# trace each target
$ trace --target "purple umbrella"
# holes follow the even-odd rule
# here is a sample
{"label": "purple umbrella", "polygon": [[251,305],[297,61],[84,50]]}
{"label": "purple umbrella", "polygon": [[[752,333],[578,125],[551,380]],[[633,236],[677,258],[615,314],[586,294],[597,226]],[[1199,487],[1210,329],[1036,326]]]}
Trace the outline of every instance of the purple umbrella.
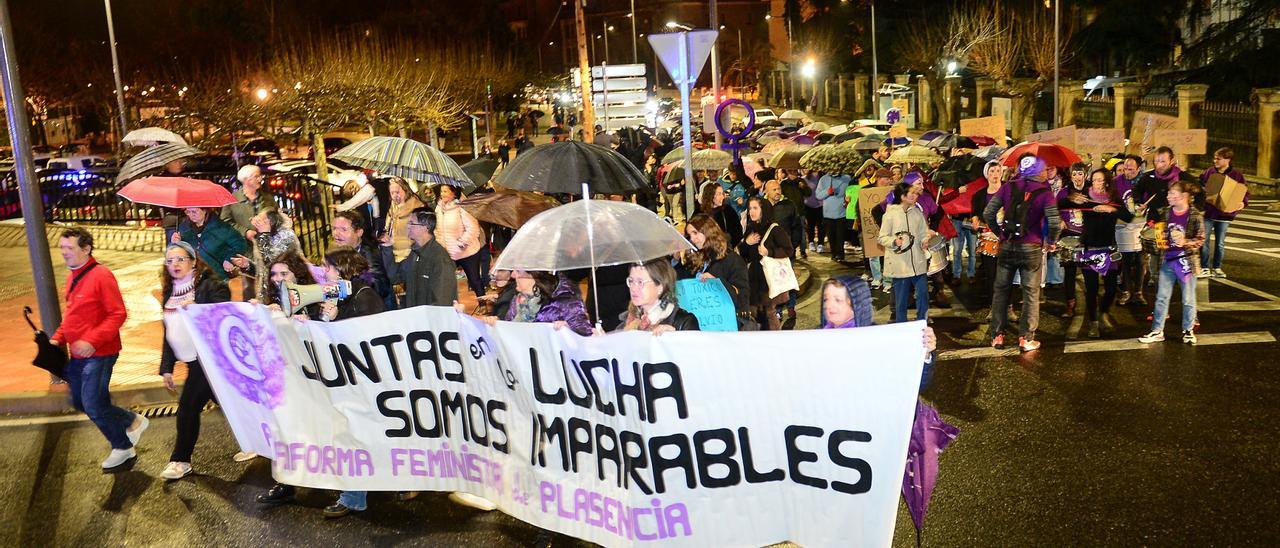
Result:
{"label": "purple umbrella", "polygon": [[935,408],[918,401],[910,439],[906,464],[902,487],[902,493],[916,528],[918,541],[928,507],[930,497],[938,476],[938,454],[955,439],[959,432],[958,428],[944,422],[939,416]]}
{"label": "purple umbrella", "polygon": [[788,139],[796,144],[805,145],[811,145],[815,144],[815,139],[807,135],[796,135]]}
{"label": "purple umbrella", "polygon": [[948,133],[944,131],[940,130],[931,130],[921,135],[920,140],[924,142],[927,142],[944,135],[948,135]]}

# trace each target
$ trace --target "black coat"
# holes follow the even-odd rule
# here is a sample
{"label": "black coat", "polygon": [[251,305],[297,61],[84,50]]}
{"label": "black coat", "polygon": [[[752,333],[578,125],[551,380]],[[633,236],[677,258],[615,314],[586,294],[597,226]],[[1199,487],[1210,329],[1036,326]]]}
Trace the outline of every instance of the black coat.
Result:
{"label": "black coat", "polygon": [[758,249],[758,245],[748,245],[745,240],[751,233],[768,234],[768,238],[762,241],[771,257],[779,259],[789,258],[793,249],[789,235],[780,226],[768,232],[768,227],[760,227],[756,225],[749,225],[744,234],[744,241],[738,247],[740,255],[748,264],[750,294],[748,303],[754,306],[762,306],[768,304],[771,300],[768,294],[769,290],[760,261],[762,257]]}
{"label": "black coat", "polygon": [[405,291],[404,308],[423,305],[450,306],[458,298],[456,273],[456,265],[441,245],[434,238],[419,248],[416,243],[407,257],[398,263],[394,261],[392,246],[382,246],[382,256],[388,269],[389,279],[395,283],[404,283]]}
{"label": "black coat", "polygon": [[[585,305],[589,316],[594,324],[598,321],[606,332],[611,331],[619,325],[619,313],[624,314],[630,301],[630,294],[626,284],[626,279],[630,272],[631,264],[623,264],[596,268],[596,281],[599,287],[589,282]],[[575,283],[591,277],[591,269],[587,268],[564,272],[567,277]],[[599,299],[599,318],[596,314],[596,303]]]}
{"label": "black coat", "polygon": [[[699,323],[695,315],[676,306],[674,312],[658,324],[661,325],[670,325],[677,331],[700,331]],[[618,318],[616,325],[621,326],[626,322],[627,312],[624,311]]]}
{"label": "black coat", "polygon": [[[748,266],[742,257],[733,250],[728,250],[725,257],[719,260],[713,261],[706,267],[706,272],[714,276],[722,282],[729,293],[735,305],[735,311],[740,313],[747,311],[750,292]],[[676,266],[676,271],[679,279],[690,279],[699,277],[699,272],[690,271],[684,264]]]}
{"label": "black coat", "polygon": [[[227,283],[213,276],[209,276],[202,279],[194,291],[194,303],[199,304],[210,304],[230,301],[231,296]],[[177,360],[174,352],[167,340],[167,329],[164,337],[162,339],[162,353],[160,367],[160,374],[173,373],[174,367]],[[187,364],[191,367],[197,367],[199,364]],[[163,296],[167,300],[169,295]]]}
{"label": "black coat", "polygon": [[730,247],[735,247],[741,242],[743,233],[742,224],[739,215],[735,212],[733,208],[726,204],[718,208],[713,208],[709,214],[712,218],[726,235]]}
{"label": "black coat", "polygon": [[337,305],[337,315],[334,321],[344,320],[384,312],[383,302],[370,285],[360,280],[352,280],[352,294],[345,299],[339,301]]}

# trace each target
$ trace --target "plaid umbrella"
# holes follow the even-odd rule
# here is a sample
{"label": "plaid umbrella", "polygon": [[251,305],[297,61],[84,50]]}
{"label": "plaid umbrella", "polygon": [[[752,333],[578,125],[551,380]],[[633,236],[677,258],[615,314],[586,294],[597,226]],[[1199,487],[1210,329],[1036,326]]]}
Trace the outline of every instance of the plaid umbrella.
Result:
{"label": "plaid umbrella", "polygon": [[461,188],[464,193],[475,189],[475,182],[450,158],[434,147],[410,139],[383,136],[370,138],[352,144],[334,153],[331,157],[355,166],[373,170],[385,175],[411,179],[429,184],[444,184]]}
{"label": "plaid umbrella", "polygon": [[174,143],[165,143],[146,148],[127,160],[120,170],[116,177],[116,183],[123,183],[161,169],[171,161],[192,157],[203,153],[199,150],[184,144]]}

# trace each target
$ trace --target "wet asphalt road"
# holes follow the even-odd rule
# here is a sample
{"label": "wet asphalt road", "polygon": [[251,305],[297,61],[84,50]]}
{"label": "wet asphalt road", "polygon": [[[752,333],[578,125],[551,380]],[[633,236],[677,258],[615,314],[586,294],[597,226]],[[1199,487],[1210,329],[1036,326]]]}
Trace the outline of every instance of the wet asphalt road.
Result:
{"label": "wet asphalt road", "polygon": [[[1280,413],[1276,342],[1189,346],[1171,341],[1141,349],[1063,353],[1064,343],[1077,336],[1078,327],[1055,317],[1063,309],[1054,294],[1042,309],[1042,350],[1021,356],[940,360],[931,386],[921,395],[962,431],[957,441],[940,456],[941,472],[922,539],[927,546],[1104,545],[1274,545],[1279,540],[1280,490]],[[132,472],[103,476],[98,467],[108,448],[96,430],[85,421],[21,426],[0,422],[0,501],[0,546],[352,545],[529,546],[539,537],[535,529],[500,513],[482,513],[450,503],[443,494],[428,493],[413,502],[398,502],[383,494],[371,497],[371,511],[334,521],[323,520],[319,511],[335,497],[332,493],[304,489],[299,504],[264,509],[253,498],[272,484],[266,459],[237,464],[229,458],[237,449],[225,421],[217,411],[204,414],[204,429],[194,457],[199,475],[169,484],[159,478],[175,434],[172,418],[156,419],[140,445],[140,459]],[[1207,283],[1211,302],[1262,302],[1280,291],[1280,257],[1238,253],[1228,258],[1231,278],[1253,292],[1216,282]],[[980,346],[986,312],[970,287],[960,286],[957,307],[935,318],[941,351]],[[1201,312],[1201,334],[1274,333],[1280,311],[1234,312]],[[798,328],[817,325],[817,288],[826,276],[849,268],[813,258],[814,284],[800,302]],[[1146,331],[1146,308],[1116,307],[1117,339],[1136,337]],[[901,504],[894,545],[915,545],[915,529]],[[555,535],[554,546],[583,545],[572,539]],[[877,308],[886,306],[888,295],[876,294]]]}

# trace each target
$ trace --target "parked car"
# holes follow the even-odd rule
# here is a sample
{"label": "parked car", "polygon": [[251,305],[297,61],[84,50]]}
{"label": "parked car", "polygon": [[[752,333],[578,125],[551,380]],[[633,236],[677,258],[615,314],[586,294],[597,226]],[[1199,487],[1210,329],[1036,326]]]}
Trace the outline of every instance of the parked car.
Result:
{"label": "parked car", "polygon": [[892,125],[885,120],[871,119],[858,119],[850,122],[849,126],[855,129],[863,127],[868,127],[882,133],[888,132]]}
{"label": "parked car", "polygon": [[96,155],[69,155],[49,158],[43,167],[44,169],[53,170],[81,170],[90,168],[108,160],[104,157]]}
{"label": "parked car", "polygon": [[96,188],[67,194],[58,199],[51,212],[50,220],[56,222],[79,222],[91,220],[101,224],[125,224],[130,218],[131,203],[121,198],[108,185]]}
{"label": "parked car", "polygon": [[755,119],[757,124],[769,120],[777,120],[778,118],[773,110],[766,108],[762,108],[760,109],[755,109]]}
{"label": "parked car", "polygon": [[[327,137],[323,139],[326,158],[337,151],[353,143],[350,139],[342,137]],[[307,157],[308,160],[314,160],[314,151],[313,147],[309,147]]]}

